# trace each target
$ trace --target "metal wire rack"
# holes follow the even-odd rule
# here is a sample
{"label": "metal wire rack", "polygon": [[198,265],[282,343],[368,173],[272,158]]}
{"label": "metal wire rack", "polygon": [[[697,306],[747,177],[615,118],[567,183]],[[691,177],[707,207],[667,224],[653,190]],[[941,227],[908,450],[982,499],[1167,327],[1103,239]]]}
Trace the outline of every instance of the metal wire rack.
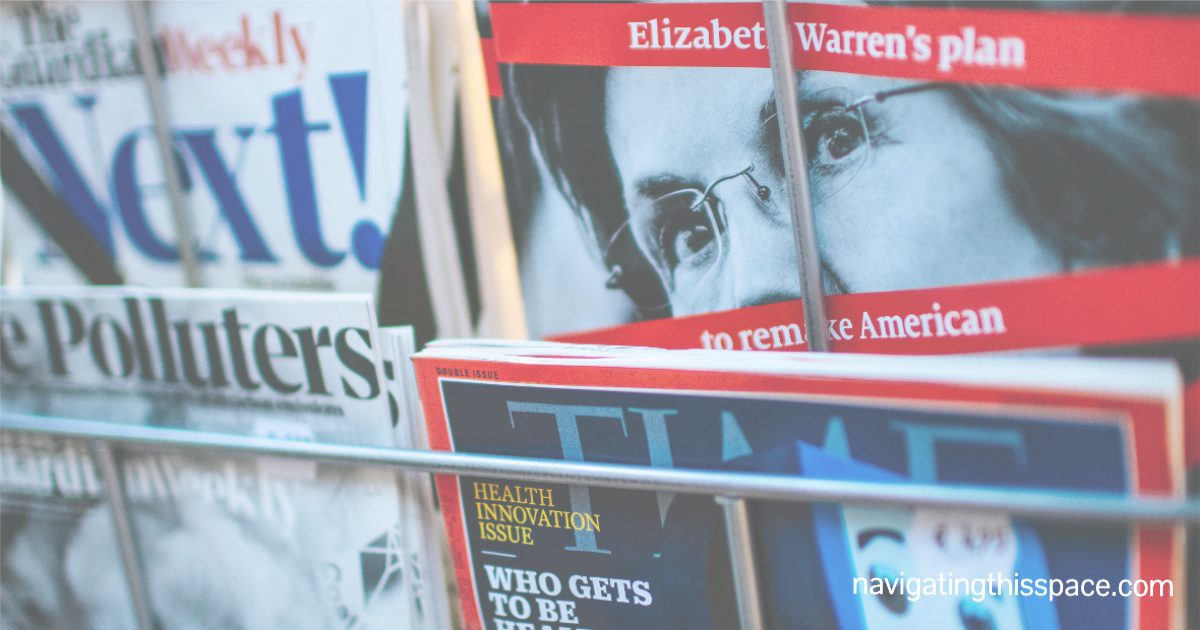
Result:
{"label": "metal wire rack", "polygon": [[[751,534],[752,526],[748,501],[823,502],[911,507],[917,506],[1006,513],[1031,519],[1090,523],[1134,523],[1200,525],[1200,500],[1113,497],[1109,495],[921,485],[901,485],[810,479],[779,475],[658,468],[290,441],[60,418],[0,413],[0,430],[34,433],[88,442],[100,472],[139,629],[153,630],[147,592],[114,451],[120,448],[200,452],[225,456],[268,456],[322,463],[384,468],[442,474],[483,476],[519,481],[582,485],[630,490],[712,495],[723,511],[740,623],[743,630],[761,630],[765,624]],[[796,79],[785,0],[762,0],[772,69],[774,76],[801,287],[807,330],[824,331],[824,295],[820,275],[799,112],[795,88]],[[177,177],[167,168],[166,186],[183,253],[181,261],[189,287],[201,284],[185,206]],[[170,149],[161,88],[154,72],[144,74],[160,150]],[[143,61],[153,53],[145,3],[129,2]],[[812,335],[809,350],[828,351],[824,335]]]}
{"label": "metal wire rack", "polygon": [[1109,495],[920,485],[902,485],[811,479],[782,475],[651,468],[646,467],[374,447],[286,441],[138,425],[129,425],[17,414],[0,415],[0,429],[88,441],[100,471],[139,628],[145,630],[153,629],[140,561],[113,449],[128,446],[158,451],[179,450],[231,456],[270,456],[330,464],[376,467],[444,474],[482,476],[520,481],[594,486],[630,490],[684,493],[714,496],[723,511],[741,629],[761,630],[765,625],[752,539],[749,500],[843,503],[909,507],[918,506],[1007,513],[1030,519],[1098,523],[1200,524],[1200,501],[1147,498],[1120,498]]}

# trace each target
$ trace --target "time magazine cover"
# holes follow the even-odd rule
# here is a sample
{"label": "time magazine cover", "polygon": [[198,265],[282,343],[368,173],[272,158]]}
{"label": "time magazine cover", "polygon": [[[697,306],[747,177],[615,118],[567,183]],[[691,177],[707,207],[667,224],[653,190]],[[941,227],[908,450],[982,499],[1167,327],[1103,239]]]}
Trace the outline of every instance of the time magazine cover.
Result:
{"label": "time magazine cover", "polygon": [[[1072,359],[936,359],[845,356],[780,357],[542,345],[435,344],[416,356],[417,375],[433,449],[658,467],[769,472],[821,478],[1141,496],[1181,496],[1182,487],[1178,376],[1169,362],[1101,362]],[[980,627],[1011,628],[1182,628],[1182,581],[1173,597],[1070,599],[1007,596],[967,601],[944,595],[901,601],[884,593],[851,593],[854,577],[1022,575],[1029,579],[1085,577],[1183,579],[1182,538],[1172,528],[1070,527],[996,514],[976,514],[917,508],[873,509],[850,505],[796,504],[757,505],[753,520],[768,626],[781,628]],[[440,477],[437,484],[455,558],[463,617],[468,628],[570,627],[603,628],[648,627],[727,628],[737,624],[721,511],[711,498],[468,477]]]}
{"label": "time magazine cover", "polygon": [[[379,353],[381,348],[369,295],[93,288],[3,291],[0,307],[4,411],[284,439],[371,445],[394,444]],[[400,489],[390,471],[260,458],[235,458],[129,449],[116,453],[153,613],[163,628],[188,628],[200,624],[259,628],[404,627],[410,615]],[[15,628],[73,627],[88,628],[132,627],[121,566],[111,539],[111,521],[88,449],[68,441],[15,434],[4,437],[4,523],[3,584],[6,619]]]}

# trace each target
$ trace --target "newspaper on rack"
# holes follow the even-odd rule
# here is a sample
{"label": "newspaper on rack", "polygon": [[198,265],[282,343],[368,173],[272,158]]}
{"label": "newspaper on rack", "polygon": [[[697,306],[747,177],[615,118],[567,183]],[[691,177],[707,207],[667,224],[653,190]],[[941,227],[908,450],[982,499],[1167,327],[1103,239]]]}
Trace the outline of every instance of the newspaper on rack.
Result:
{"label": "newspaper on rack", "polygon": [[[6,217],[10,274],[27,284],[118,283],[164,287],[186,285],[179,243],[190,232],[198,264],[199,286],[278,290],[379,292],[381,317],[391,323],[413,324],[423,340],[437,333],[467,335],[501,297],[480,301],[466,202],[459,193],[463,169],[457,143],[458,49],[452,5],[442,2],[266,2],[246,4],[184,0],[136,3],[104,1],[6,2],[0,9],[0,76],[6,93],[0,116],[5,156],[5,202],[17,210]],[[166,125],[183,207],[173,208],[155,125]],[[148,15],[154,67],[144,68],[130,11],[135,7]],[[153,117],[146,76],[157,73],[163,120]]]}
{"label": "newspaper on rack", "polygon": [[[817,250],[831,321],[829,331],[804,330],[794,237],[763,8],[753,2],[491,2],[480,22],[531,335],[688,349],[802,350],[811,335],[828,334],[835,349],[850,352],[922,354],[1062,346],[1159,342],[1200,336],[1195,285],[1200,275],[1200,188],[1200,17],[1189,3],[1018,3],[1001,10],[972,2],[789,2],[786,18],[798,76],[797,88]],[[1103,309],[1113,317],[1079,317]]]}
{"label": "newspaper on rack", "polygon": [[[389,388],[380,370],[380,343],[369,295],[97,288],[81,289],[4,290],[0,297],[4,411],[282,439],[386,446],[395,443],[388,413]],[[404,627],[410,614],[400,489],[392,472],[267,458],[236,458],[127,448],[117,458],[153,614],[163,628],[188,628],[215,623],[221,627],[356,628]],[[3,479],[4,551],[2,565],[6,619],[15,628],[73,627],[88,628],[133,627],[123,578],[94,465],[84,444],[22,434],[4,434]]]}
{"label": "newspaper on rack", "polygon": [[[446,592],[450,586],[443,565],[445,558],[444,533],[433,502],[433,489],[428,475],[401,472],[399,479],[402,489],[404,535],[408,545],[406,568],[409,577],[406,581],[410,591],[413,629],[433,629],[453,627]],[[384,360],[384,373],[389,385],[389,398],[396,446],[403,448],[428,449],[423,419],[417,394],[411,358],[416,348],[411,327],[396,326],[380,328]]]}

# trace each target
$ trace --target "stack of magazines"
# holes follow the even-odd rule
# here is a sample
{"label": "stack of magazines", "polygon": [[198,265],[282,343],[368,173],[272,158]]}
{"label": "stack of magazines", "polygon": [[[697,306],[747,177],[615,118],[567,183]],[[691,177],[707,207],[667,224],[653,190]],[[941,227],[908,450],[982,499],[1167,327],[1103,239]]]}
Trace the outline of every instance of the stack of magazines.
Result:
{"label": "stack of magazines", "polygon": [[[290,440],[412,448],[423,438],[409,360],[414,347],[411,328],[378,328],[369,295],[327,295],[219,290],[92,289],[5,290],[1,295],[4,411]],[[162,627],[323,628],[444,628],[449,624],[428,479],[390,471],[271,459],[168,453],[132,449],[121,453],[119,467],[153,613]],[[135,626],[97,466],[86,444],[34,434],[3,433],[0,526],[5,530],[2,570],[6,628],[117,628]]]}
{"label": "stack of magazines", "polygon": [[[355,2],[53,1],[0,3],[0,154],[4,192],[0,232],[0,415],[72,419],[259,438],[862,482],[886,486],[1071,497],[1180,498],[1200,491],[1200,10],[1190,2],[788,1],[785,10],[798,111],[777,92],[778,44],[760,2],[580,2],[399,0]],[[384,468],[137,446],[114,450],[154,624],[160,627],[533,630],[736,627],[738,611],[721,507],[708,496],[421,474]],[[1175,524],[1079,524],[903,505],[749,502],[764,613],[769,628],[1200,628],[1200,548]],[[0,629],[135,627],[135,614],[93,445],[47,434],[0,430]],[[1099,582],[1138,593],[1089,596]],[[801,284],[802,261],[820,279]]]}

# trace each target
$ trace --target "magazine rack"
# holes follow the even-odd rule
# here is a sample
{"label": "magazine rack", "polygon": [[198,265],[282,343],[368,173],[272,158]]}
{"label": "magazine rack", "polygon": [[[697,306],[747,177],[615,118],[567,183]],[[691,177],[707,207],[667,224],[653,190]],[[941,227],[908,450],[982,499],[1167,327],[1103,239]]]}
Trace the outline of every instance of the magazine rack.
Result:
{"label": "magazine rack", "polygon": [[0,415],[2,429],[88,441],[102,479],[139,628],[153,629],[142,571],[114,451],[123,448],[198,452],[223,456],[272,456],[318,463],[385,468],[442,474],[482,476],[516,481],[585,485],[630,490],[712,495],[723,509],[741,629],[751,630],[765,629],[753,547],[748,500],[843,503],[910,507],[917,506],[1006,513],[1036,520],[1083,522],[1092,524],[1129,523],[1200,525],[1200,500],[1136,499],[1114,497],[1110,495],[916,485],[903,485],[812,479],[780,475],[655,468],[417,450],[299,442],[154,427],[14,414]]}
{"label": "magazine rack", "polygon": [[[584,485],[643,491],[710,495],[722,506],[741,628],[750,630],[765,628],[751,535],[751,515],[747,501],[823,502],[905,507],[918,506],[1007,513],[1031,519],[1079,522],[1200,526],[1200,499],[1180,500],[1115,497],[1111,495],[837,481],[778,475],[656,468],[360,446],[285,441],[146,426],[0,413],[0,429],[87,441],[103,481],[138,627],[147,630],[154,628],[137,547],[116,461],[118,448],[198,452],[223,456],[272,456],[321,463],[456,475],[476,475],[518,481]],[[786,4],[785,0],[762,0],[780,121],[780,128],[807,330],[824,331],[825,311],[808,179]],[[203,285],[192,246],[191,231],[178,177],[171,168],[165,170],[168,198],[181,246],[181,261],[189,287]],[[166,165],[171,163],[163,99],[157,73],[143,73],[155,127],[155,136]],[[153,65],[153,48],[145,3],[129,2],[143,65]],[[828,339],[823,335],[810,337],[810,351],[828,351]]]}

